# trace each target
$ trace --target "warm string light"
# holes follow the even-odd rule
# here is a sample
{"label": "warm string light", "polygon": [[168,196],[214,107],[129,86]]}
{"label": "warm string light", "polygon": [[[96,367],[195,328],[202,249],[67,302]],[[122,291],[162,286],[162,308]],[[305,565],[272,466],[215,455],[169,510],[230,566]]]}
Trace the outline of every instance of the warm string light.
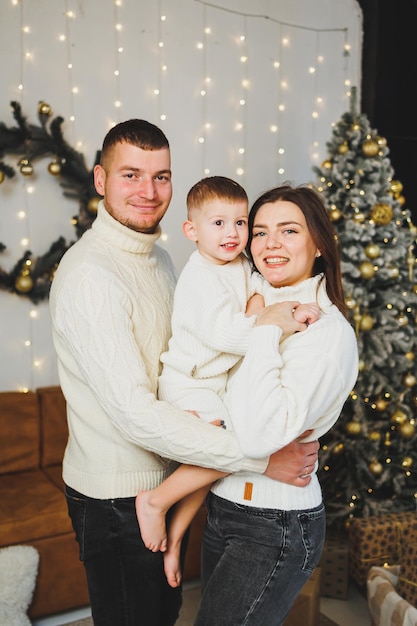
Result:
{"label": "warm string light", "polygon": [[158,98],[158,116],[161,121],[165,122],[167,118],[166,112],[162,110],[162,100],[161,93],[163,90],[163,82],[168,70],[168,67],[165,61],[165,52],[164,29],[165,24],[167,20],[167,16],[162,12],[161,0],[158,1],[158,14],[159,18],[158,27],[158,64],[159,68],[158,77],[158,83],[157,87],[154,91],[154,93]]}
{"label": "warm string light", "polygon": [[120,114],[122,105],[121,94],[120,71],[120,58],[124,51],[124,49],[121,40],[121,34],[123,30],[123,26],[121,22],[121,16],[120,9],[122,6],[122,0],[114,0],[114,31],[115,53],[115,65],[114,69],[115,85],[115,98],[114,102],[116,123],[121,122]]}
{"label": "warm string light", "polygon": [[242,70],[241,89],[241,94],[239,99],[240,111],[240,119],[238,123],[239,126],[237,164],[236,175],[244,179],[246,171],[247,130],[248,124],[247,116],[248,114],[247,100],[249,96],[249,90],[250,86],[249,79],[249,64],[247,38],[247,21],[246,16],[243,16],[243,31],[239,38],[239,47],[240,61]]}

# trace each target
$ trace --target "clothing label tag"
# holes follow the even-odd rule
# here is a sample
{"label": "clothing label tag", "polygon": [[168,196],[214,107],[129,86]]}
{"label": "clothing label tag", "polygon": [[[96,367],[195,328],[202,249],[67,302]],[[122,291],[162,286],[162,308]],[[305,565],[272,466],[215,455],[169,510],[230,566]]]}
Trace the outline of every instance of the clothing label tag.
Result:
{"label": "clothing label tag", "polygon": [[249,501],[252,499],[253,483],[247,482],[245,483],[244,494],[244,499]]}

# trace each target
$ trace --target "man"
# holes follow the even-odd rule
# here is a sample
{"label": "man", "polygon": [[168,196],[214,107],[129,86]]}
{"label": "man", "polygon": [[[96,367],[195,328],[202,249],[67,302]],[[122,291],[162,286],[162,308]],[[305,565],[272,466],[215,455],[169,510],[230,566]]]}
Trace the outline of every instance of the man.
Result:
{"label": "man", "polygon": [[318,444],[294,443],[269,459],[250,459],[243,456],[232,433],[197,419],[192,415],[156,398],[160,355],[168,346],[175,273],[170,257],[155,244],[161,233],[159,224],[169,206],[172,194],[170,152],[168,141],[160,129],[144,120],[130,120],[113,127],[104,139],[100,165],[95,166],[94,177],[97,192],[103,196],[94,225],[64,256],[55,275],[50,297],[54,344],[57,352],[60,381],[67,403],[69,438],[63,464],[69,510],[87,574],[94,626],[171,626],[176,622],[181,601],[181,590],[170,588],[164,576],[162,554],[149,551],[141,540],[135,510],[135,497],[140,491],[153,488],[168,476],[176,465],[167,459],[231,472],[246,470],[266,474],[272,478],[303,486],[311,479],[305,476],[316,462]]}

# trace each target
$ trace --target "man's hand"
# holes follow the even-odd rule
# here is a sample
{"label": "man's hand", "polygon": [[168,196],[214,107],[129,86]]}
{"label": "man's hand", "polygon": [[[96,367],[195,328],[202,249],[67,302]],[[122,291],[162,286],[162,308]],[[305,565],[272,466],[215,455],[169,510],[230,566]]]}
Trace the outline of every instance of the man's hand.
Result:
{"label": "man's hand", "polygon": [[300,487],[305,487],[310,483],[311,479],[310,473],[314,470],[318,457],[319,444],[317,440],[303,443],[302,439],[310,435],[314,431],[308,430],[303,433],[299,438],[273,454],[270,457],[269,463],[265,471],[265,475],[275,480]]}

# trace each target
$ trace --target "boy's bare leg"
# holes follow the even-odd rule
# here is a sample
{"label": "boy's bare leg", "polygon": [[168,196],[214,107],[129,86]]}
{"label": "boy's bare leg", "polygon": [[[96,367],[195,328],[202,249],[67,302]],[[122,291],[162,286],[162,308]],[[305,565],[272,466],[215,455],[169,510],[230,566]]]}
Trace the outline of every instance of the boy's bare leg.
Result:
{"label": "boy's bare leg", "polygon": [[167,549],[164,555],[164,569],[168,584],[172,587],[178,587],[181,582],[181,574],[180,559],[181,543],[185,533],[196,513],[203,503],[212,483],[188,495],[175,505],[168,529],[168,536]]}
{"label": "boy's bare leg", "polygon": [[141,492],[136,496],[136,512],[143,541],[146,547],[154,552],[161,551],[165,552],[167,548],[167,541],[165,516],[170,507],[186,496],[202,487],[209,485],[216,480],[227,474],[212,469],[186,465],[182,465],[155,489]]}

